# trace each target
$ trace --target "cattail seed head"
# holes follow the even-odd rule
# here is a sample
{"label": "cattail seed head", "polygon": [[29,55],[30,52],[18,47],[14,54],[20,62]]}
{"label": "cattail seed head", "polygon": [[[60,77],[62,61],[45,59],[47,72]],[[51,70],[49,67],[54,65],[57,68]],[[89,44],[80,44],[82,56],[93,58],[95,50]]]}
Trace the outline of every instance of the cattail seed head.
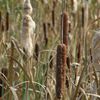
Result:
{"label": "cattail seed head", "polygon": [[90,51],[90,58],[91,64],[93,62],[92,51],[91,47],[89,51]]}
{"label": "cattail seed head", "polygon": [[32,10],[33,10],[32,6],[30,2],[30,0],[25,0],[24,5],[24,14],[28,14],[31,15],[32,14]]}
{"label": "cattail seed head", "polygon": [[55,10],[52,10],[52,26],[55,27]]}
{"label": "cattail seed head", "polygon": [[81,20],[82,20],[81,24],[82,22],[82,27],[84,27],[84,6],[82,6],[81,11],[82,16],[81,14],[82,18]]}
{"label": "cattail seed head", "polygon": [[10,30],[9,29],[9,12],[6,12],[6,31]]}
{"label": "cattail seed head", "polygon": [[78,63],[80,63],[81,57],[81,46],[79,42],[77,45],[77,57]]}
{"label": "cattail seed head", "polygon": [[62,32],[63,36],[63,42],[66,46],[67,48],[68,46],[68,29],[69,31],[68,25],[69,27],[68,22],[68,15],[66,11],[64,13],[63,11],[62,18],[62,26],[63,34]]}
{"label": "cattail seed head", "polygon": [[56,97],[59,99],[61,99],[64,95],[65,90],[64,92],[65,89],[66,77],[66,46],[63,44],[61,44],[57,46],[57,53],[56,66]]}
{"label": "cattail seed head", "polygon": [[43,28],[44,34],[45,46],[47,46],[48,42],[47,32],[47,28],[46,23],[43,23]]}
{"label": "cattail seed head", "polygon": [[70,69],[70,58],[68,57],[67,56],[66,61],[68,69]]}
{"label": "cattail seed head", "polygon": [[53,11],[55,9],[57,2],[57,0],[53,0]]}
{"label": "cattail seed head", "polygon": [[35,27],[35,23],[32,19],[30,15],[27,14],[23,16],[23,23],[22,27],[21,40],[22,48],[24,48],[27,53],[27,54],[29,57],[33,55],[33,47],[34,49],[33,44],[33,40],[32,39],[34,38],[32,38],[34,35]]}
{"label": "cattail seed head", "polygon": [[4,22],[2,20],[1,25],[1,32],[4,32],[5,31]]}
{"label": "cattail seed head", "polygon": [[0,12],[0,28],[1,30],[1,25],[2,17],[1,10]]}
{"label": "cattail seed head", "polygon": [[39,53],[39,46],[37,42],[35,45],[35,57],[36,61],[38,61]]}

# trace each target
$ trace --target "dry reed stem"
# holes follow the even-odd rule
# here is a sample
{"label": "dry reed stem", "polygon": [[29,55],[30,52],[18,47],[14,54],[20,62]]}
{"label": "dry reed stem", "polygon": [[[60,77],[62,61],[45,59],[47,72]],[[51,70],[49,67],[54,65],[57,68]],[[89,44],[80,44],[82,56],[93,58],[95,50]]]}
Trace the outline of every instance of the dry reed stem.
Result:
{"label": "dry reed stem", "polygon": [[57,99],[62,100],[63,97],[64,99],[65,91],[66,75],[66,46],[63,44],[61,44],[57,46],[57,52],[56,65],[56,95]]}
{"label": "dry reed stem", "polygon": [[52,70],[53,67],[53,56],[51,54],[49,60],[50,61],[49,66]]}

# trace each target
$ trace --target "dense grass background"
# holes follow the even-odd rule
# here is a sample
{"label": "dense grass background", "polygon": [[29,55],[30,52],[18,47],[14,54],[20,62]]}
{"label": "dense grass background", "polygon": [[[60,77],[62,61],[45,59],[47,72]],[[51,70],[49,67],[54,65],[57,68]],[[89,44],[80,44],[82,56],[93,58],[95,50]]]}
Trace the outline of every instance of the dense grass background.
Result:
{"label": "dense grass background", "polygon": [[[67,72],[66,79],[66,91],[64,100],[100,100],[100,77],[97,72],[100,65],[100,60],[94,64],[93,59],[96,57],[93,57],[91,52],[94,48],[92,47],[93,43],[92,40],[96,32],[100,33],[100,1],[98,0],[53,0],[57,3],[54,4],[52,0],[31,0],[31,2],[33,9],[32,17],[36,24],[35,34],[36,34],[35,38],[35,42],[32,44],[35,44],[35,48],[32,59],[32,71],[34,78],[33,83],[24,67],[26,63],[23,60],[23,50],[20,43],[20,34],[22,31],[23,6],[24,0],[0,0],[0,66],[1,72],[2,72],[0,77],[2,81],[1,84],[4,87],[0,91],[2,95],[2,100],[54,100],[58,100],[56,97],[56,92],[55,88],[56,84],[56,62],[57,46],[62,42],[61,33],[62,35],[61,24],[61,15],[64,10],[68,13],[69,26],[68,37],[68,46],[67,50],[66,57],[70,59],[70,69],[68,69],[68,65],[66,65]],[[52,17],[52,11],[54,10],[55,17],[53,21]],[[80,77],[80,80],[76,81],[75,75]],[[30,83],[28,89],[26,87],[26,83]],[[4,78],[2,74],[9,73]],[[99,40],[99,45],[95,50],[100,47],[100,37]],[[3,68],[5,68],[3,72],[2,70]],[[53,4],[54,6],[56,8],[53,8]],[[77,70],[79,71],[77,75]],[[55,22],[55,25],[52,23]],[[27,80],[24,78],[27,77]]]}

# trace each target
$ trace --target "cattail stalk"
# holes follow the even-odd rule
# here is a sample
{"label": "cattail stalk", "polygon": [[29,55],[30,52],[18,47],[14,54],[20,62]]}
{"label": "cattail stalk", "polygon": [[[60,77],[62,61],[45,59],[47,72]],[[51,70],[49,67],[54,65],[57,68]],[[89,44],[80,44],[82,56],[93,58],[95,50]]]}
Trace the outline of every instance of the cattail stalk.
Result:
{"label": "cattail stalk", "polygon": [[66,75],[66,46],[63,44],[61,44],[57,46],[57,53],[56,66],[56,96],[58,100],[62,100],[63,97],[64,99],[65,91]]}

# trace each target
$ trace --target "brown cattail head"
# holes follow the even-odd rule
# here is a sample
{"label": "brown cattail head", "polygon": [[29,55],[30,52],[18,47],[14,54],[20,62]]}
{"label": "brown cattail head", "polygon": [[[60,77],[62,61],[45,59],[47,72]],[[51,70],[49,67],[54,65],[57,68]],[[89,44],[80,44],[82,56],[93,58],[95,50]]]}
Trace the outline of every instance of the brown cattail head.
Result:
{"label": "brown cattail head", "polygon": [[52,26],[55,27],[55,10],[53,8],[52,13]]}
{"label": "brown cattail head", "polygon": [[49,59],[50,63],[49,66],[52,70],[53,66],[53,56],[51,54]]}
{"label": "brown cattail head", "polygon": [[6,31],[10,30],[9,29],[9,12],[6,12]]}
{"label": "brown cattail head", "polygon": [[36,61],[38,61],[39,53],[39,46],[37,42],[35,45],[35,57]]}
{"label": "brown cattail head", "polygon": [[78,63],[80,63],[81,55],[81,48],[80,43],[77,43],[77,57]]}
{"label": "brown cattail head", "polygon": [[62,33],[63,31],[62,36],[63,42],[66,46],[67,48],[68,46],[68,28],[69,30],[68,25],[68,15],[66,11],[64,11],[62,15]]}
{"label": "brown cattail head", "polygon": [[90,47],[90,58],[91,64],[93,62],[92,51]]}
{"label": "brown cattail head", "polygon": [[44,34],[45,46],[47,46],[48,42],[47,32],[47,28],[46,23],[43,23],[43,28]]}
{"label": "brown cattail head", "polygon": [[81,11],[81,17],[82,15],[81,19],[82,23],[81,21],[82,27],[84,27],[84,6],[82,6]]}
{"label": "brown cattail head", "polygon": [[68,69],[70,69],[70,59],[71,58],[67,57],[66,61]]}
{"label": "brown cattail head", "polygon": [[1,30],[1,25],[2,17],[1,10],[0,12],[0,28]]}
{"label": "brown cattail head", "polygon": [[64,95],[65,90],[66,76],[66,48],[65,44],[61,44],[57,46],[57,52],[56,65],[56,95],[57,99],[61,99]]}
{"label": "brown cattail head", "polygon": [[55,9],[57,2],[57,0],[53,0],[53,11]]}
{"label": "brown cattail head", "polygon": [[1,32],[4,32],[5,31],[4,22],[2,20],[1,25]]}

